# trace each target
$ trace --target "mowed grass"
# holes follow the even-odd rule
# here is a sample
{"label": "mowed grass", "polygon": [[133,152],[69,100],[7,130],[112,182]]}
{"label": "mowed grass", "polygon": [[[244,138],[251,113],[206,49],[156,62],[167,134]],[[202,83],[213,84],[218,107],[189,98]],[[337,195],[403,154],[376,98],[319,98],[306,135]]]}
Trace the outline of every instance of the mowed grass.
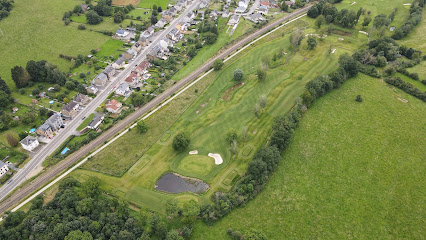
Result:
{"label": "mowed grass", "polygon": [[163,8],[161,9],[166,9],[168,5],[169,1],[170,0],[141,0],[137,7],[140,8],[145,8],[152,9],[153,5],[156,5],[157,7],[161,6]]}
{"label": "mowed grass", "polygon": [[[337,41],[338,36],[331,36],[320,43],[315,51],[306,50],[306,39],[302,44],[301,50],[294,56],[290,51],[286,56],[275,63],[268,71],[267,81],[259,82],[256,78],[255,73],[262,63],[260,55],[271,57],[281,49],[288,51],[290,33],[299,27],[305,27],[314,22],[305,18],[306,21],[296,21],[265,38],[245,50],[237,57],[228,62],[221,71],[212,73],[189,89],[164,108],[146,120],[149,127],[148,133],[142,135],[133,130],[123,136],[95,156],[80,169],[75,172],[76,176],[80,174],[96,176],[102,180],[107,191],[120,193],[121,197],[136,206],[146,206],[143,193],[137,199],[128,191],[147,191],[156,192],[154,188],[158,178],[166,172],[172,171],[190,177],[198,178],[207,182],[210,186],[210,191],[200,196],[196,196],[200,204],[210,202],[210,196],[216,191],[226,191],[230,189],[233,178],[226,180],[232,171],[241,176],[246,170],[248,162],[259,147],[263,145],[269,133],[274,117],[283,114],[293,106],[296,98],[303,94],[305,83],[319,74],[326,74],[337,68],[338,57],[359,43],[354,40],[354,44],[350,45]],[[187,158],[189,150],[198,150],[203,156],[211,152],[220,154],[225,162],[220,165],[213,165],[211,171],[201,172],[196,164],[182,167],[181,160]],[[245,126],[249,133],[245,142],[239,141],[238,153],[234,158],[229,150],[229,145],[225,142],[227,130],[234,128],[240,136]],[[245,73],[244,86],[236,90],[229,101],[221,100],[223,93],[234,85],[233,71],[240,67]],[[175,152],[171,145],[173,137],[182,130],[190,136],[191,143],[186,152],[180,153]],[[259,98],[263,94],[267,95],[267,107],[259,118],[255,117],[253,110]],[[165,194],[174,197],[181,196],[196,197],[192,194],[186,193],[179,195]],[[329,54],[330,44],[339,50],[334,54]],[[247,147],[253,150],[247,152]]]}
{"label": "mowed grass", "polygon": [[206,156],[198,155],[188,155],[190,156],[186,156],[179,162],[178,167],[178,169],[184,172],[187,172],[200,175],[207,175],[211,170],[214,165],[214,159],[210,157]]}
{"label": "mowed grass", "polygon": [[65,12],[73,9],[75,5],[81,4],[81,1],[74,0],[68,1],[64,0],[48,1],[29,0],[27,1],[15,1],[13,10],[9,16],[0,22],[0,28],[5,36],[0,36],[0,75],[8,84],[11,88],[15,88],[11,78],[11,69],[16,65],[25,66],[29,60],[46,60],[58,66],[63,71],[68,71],[71,66],[70,62],[63,59],[59,58],[59,54],[76,56],[79,54],[85,55],[89,54],[91,49],[96,49],[108,40],[110,37],[96,32],[87,30],[83,31],[77,29],[77,23],[71,24],[65,27],[62,17]]}
{"label": "mowed grass", "polygon": [[96,56],[101,57],[107,56],[116,55],[118,56],[119,54],[117,51],[117,49],[121,48],[123,46],[123,42],[119,40],[113,39],[109,39],[108,41],[103,44],[100,48],[101,49],[96,55]]}
{"label": "mowed grass", "polygon": [[[425,169],[424,157],[426,153],[426,147],[422,143],[426,137],[425,121],[426,111],[425,103],[399,90],[393,89],[380,80],[363,75],[359,76],[346,82],[343,86],[320,99],[304,116],[287,151],[283,154],[281,164],[261,193],[244,207],[237,209],[213,226],[198,222],[193,233],[192,239],[226,239],[228,228],[241,231],[252,229],[259,229],[270,239],[378,239],[422,239],[425,235],[424,223]],[[359,93],[364,100],[361,104],[354,100]],[[409,103],[404,103],[396,97],[406,98]]]}

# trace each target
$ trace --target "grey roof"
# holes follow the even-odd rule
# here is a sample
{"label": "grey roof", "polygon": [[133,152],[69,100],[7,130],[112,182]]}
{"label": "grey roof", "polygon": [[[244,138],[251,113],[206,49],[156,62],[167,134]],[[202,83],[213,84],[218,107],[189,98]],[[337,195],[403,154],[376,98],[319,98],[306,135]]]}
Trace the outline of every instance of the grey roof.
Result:
{"label": "grey roof", "polygon": [[6,165],[6,164],[1,161],[0,162],[0,168],[1,168]]}
{"label": "grey roof", "polygon": [[100,122],[103,120],[103,116],[105,116],[101,113],[96,113],[94,117],[90,123],[87,125],[92,128],[93,128]]}
{"label": "grey roof", "polygon": [[122,85],[121,83],[117,89],[117,90],[121,89],[120,90],[124,91],[124,92],[128,90],[129,86],[127,83],[122,83]]}
{"label": "grey roof", "polygon": [[47,121],[54,122],[55,122],[59,119],[61,118],[59,114],[56,113],[52,115]]}
{"label": "grey roof", "polygon": [[123,34],[126,32],[124,30],[120,29],[116,31],[116,34]]}
{"label": "grey roof", "polygon": [[101,73],[95,78],[102,80],[100,81],[105,80],[107,79],[107,75],[106,74],[102,72],[103,73]]}
{"label": "grey roof", "polygon": [[[73,101],[69,103],[63,107],[63,110],[65,110],[69,112],[70,111],[77,105],[77,103]],[[106,76],[105,73],[104,75]]]}
{"label": "grey roof", "polygon": [[46,123],[42,124],[38,129],[42,129],[40,130],[45,131],[49,129],[51,127]]}
{"label": "grey roof", "polygon": [[124,62],[124,58],[121,57],[119,58],[115,61],[116,63],[116,64],[120,65]]}
{"label": "grey roof", "polygon": [[107,66],[103,72],[107,74],[115,70],[110,64],[109,66]]}
{"label": "grey roof", "polygon": [[83,93],[78,93],[74,99],[74,101],[79,102],[80,102],[87,98],[87,95],[81,94]]}
{"label": "grey roof", "polygon": [[[20,143],[22,143],[24,145],[29,145],[38,140],[34,137],[28,135],[28,136],[21,140]],[[2,163],[0,160],[0,166],[1,168],[1,163]]]}

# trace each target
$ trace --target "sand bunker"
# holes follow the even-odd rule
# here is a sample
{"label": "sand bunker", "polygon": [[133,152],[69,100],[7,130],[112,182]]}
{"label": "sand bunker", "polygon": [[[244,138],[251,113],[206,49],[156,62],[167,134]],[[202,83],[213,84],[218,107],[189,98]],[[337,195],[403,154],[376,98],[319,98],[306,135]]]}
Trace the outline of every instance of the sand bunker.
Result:
{"label": "sand bunker", "polygon": [[333,48],[331,53],[334,54],[335,53],[337,49],[334,48],[334,50]]}
{"label": "sand bunker", "polygon": [[192,155],[197,155],[198,154],[198,150],[192,150],[194,151],[190,151],[189,154]]}
{"label": "sand bunker", "polygon": [[350,5],[352,5],[356,4],[356,2],[354,2]]}
{"label": "sand bunker", "polygon": [[218,165],[222,164],[223,162],[223,160],[220,154],[217,154],[209,153],[208,156],[214,158],[215,160],[215,164]]}
{"label": "sand bunker", "polygon": [[361,33],[366,35],[370,35],[366,32],[364,31],[358,31]]}

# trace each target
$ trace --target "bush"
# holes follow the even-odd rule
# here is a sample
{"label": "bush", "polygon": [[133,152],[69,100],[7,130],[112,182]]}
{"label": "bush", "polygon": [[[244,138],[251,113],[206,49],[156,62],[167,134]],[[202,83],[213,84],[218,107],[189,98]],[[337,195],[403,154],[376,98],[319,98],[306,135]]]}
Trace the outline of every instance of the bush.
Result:
{"label": "bush", "polygon": [[85,30],[86,28],[87,27],[83,24],[79,24],[81,25],[78,25],[78,29],[81,30]]}
{"label": "bush", "polygon": [[358,102],[362,102],[363,100],[361,96],[362,95],[357,95],[355,100]]}
{"label": "bush", "polygon": [[233,74],[235,82],[236,81],[240,81],[242,80],[244,76],[244,72],[240,69],[236,69]]}
{"label": "bush", "polygon": [[213,66],[213,67],[215,71],[219,71],[224,65],[224,63],[222,59],[218,59],[214,61]]}

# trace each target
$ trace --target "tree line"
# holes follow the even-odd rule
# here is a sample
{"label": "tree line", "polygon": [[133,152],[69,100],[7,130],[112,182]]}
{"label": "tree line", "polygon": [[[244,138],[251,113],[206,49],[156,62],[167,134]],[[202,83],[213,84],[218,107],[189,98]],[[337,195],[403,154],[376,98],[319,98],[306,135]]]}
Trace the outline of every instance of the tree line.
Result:
{"label": "tree line", "polygon": [[422,19],[424,4],[425,6],[425,1],[423,0],[414,0],[410,8],[410,15],[406,22],[400,28],[396,29],[395,33],[392,35],[392,39],[399,40],[406,36],[412,31],[414,27],[420,23]]}
{"label": "tree line", "polygon": [[0,0],[0,21],[8,16],[9,16],[11,9],[12,11],[14,1],[12,0]]}
{"label": "tree line", "polygon": [[403,81],[401,78],[397,77],[387,77],[389,78],[385,78],[385,82],[398,88],[409,94],[422,100],[426,102],[426,92],[422,92],[422,91],[415,87],[410,83]]}

